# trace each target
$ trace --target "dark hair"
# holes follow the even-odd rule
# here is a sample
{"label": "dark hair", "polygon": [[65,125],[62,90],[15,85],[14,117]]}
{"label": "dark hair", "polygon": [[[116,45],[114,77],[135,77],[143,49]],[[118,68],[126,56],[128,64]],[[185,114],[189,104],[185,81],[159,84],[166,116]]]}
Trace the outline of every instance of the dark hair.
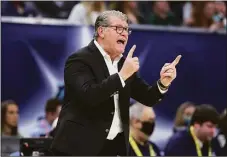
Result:
{"label": "dark hair", "polygon": [[204,16],[204,10],[209,3],[213,3],[214,5],[214,2],[212,1],[203,1],[201,2],[196,1],[192,2],[192,17],[194,20],[193,24],[192,25],[192,26],[197,27],[204,27],[208,28],[213,22],[213,20],[211,19],[206,19],[208,18]]}
{"label": "dark hair", "polygon": [[[4,129],[4,125],[6,124],[6,115],[8,108],[9,105],[13,104],[17,106],[18,108],[18,106],[14,100],[6,100],[2,102],[1,105],[1,131],[2,133]],[[16,126],[14,127],[12,127],[11,135],[13,136],[17,136],[18,134],[18,127]]]}
{"label": "dark hair", "polygon": [[212,122],[214,124],[219,124],[220,118],[219,119],[219,114],[215,108],[211,105],[207,104],[203,104],[198,106],[197,106],[191,120],[191,125],[195,124],[196,123],[203,124],[205,122]]}
{"label": "dark hair", "polygon": [[61,106],[62,102],[58,99],[57,98],[53,98],[48,100],[47,101],[45,109],[45,112],[53,112],[51,113],[56,112],[58,106]]}
{"label": "dark hair", "polygon": [[219,126],[222,133],[227,137],[227,107],[223,112],[220,117],[220,126]]}

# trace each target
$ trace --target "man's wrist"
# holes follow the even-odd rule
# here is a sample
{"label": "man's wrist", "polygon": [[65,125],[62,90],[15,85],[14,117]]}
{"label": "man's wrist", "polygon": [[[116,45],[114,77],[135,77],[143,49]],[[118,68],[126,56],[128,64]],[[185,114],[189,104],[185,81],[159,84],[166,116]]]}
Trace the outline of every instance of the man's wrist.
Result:
{"label": "man's wrist", "polygon": [[163,84],[160,79],[157,81],[157,82],[159,86],[162,90],[167,90],[168,89],[170,85],[167,86],[163,85]]}
{"label": "man's wrist", "polygon": [[124,74],[123,75],[121,71],[117,74],[119,74],[121,78],[125,81],[127,79]]}
{"label": "man's wrist", "polygon": [[125,82],[121,75],[120,74],[119,72],[118,74],[120,78],[120,82],[121,81],[123,88],[125,86]]}

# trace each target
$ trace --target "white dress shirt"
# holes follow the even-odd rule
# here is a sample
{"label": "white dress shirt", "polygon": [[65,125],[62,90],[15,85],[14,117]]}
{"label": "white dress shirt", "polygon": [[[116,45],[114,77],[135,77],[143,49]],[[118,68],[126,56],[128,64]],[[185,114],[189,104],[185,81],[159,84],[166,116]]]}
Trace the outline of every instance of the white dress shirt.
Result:
{"label": "white dress shirt", "polygon": [[[106,130],[109,131],[107,138],[107,139],[112,140],[118,135],[116,134],[123,132],[121,118],[120,119],[119,106],[119,95],[116,91],[116,94],[114,94],[114,102],[115,108],[114,115],[112,123],[110,130]],[[111,58],[110,57],[98,43],[95,39],[94,42],[94,43],[102,55],[104,59],[108,69],[110,75],[112,75],[118,73],[118,63],[123,55],[121,55],[118,57],[112,62]],[[125,83],[122,77],[119,75],[123,88],[125,85]],[[159,86],[158,87],[161,93],[165,93],[166,91],[161,90]]]}
{"label": "white dress shirt", "polygon": [[[117,92],[114,96],[114,102],[115,108],[114,115],[111,127],[108,134],[107,139],[111,140],[115,138],[117,135],[119,133],[123,131],[122,127],[122,123],[120,118],[119,107],[119,95]],[[94,41],[95,44],[103,56],[108,69],[110,75],[112,75],[116,73],[118,73],[118,63],[122,56],[122,55],[118,57],[112,62],[111,58],[110,57],[103,49],[98,43],[97,41]],[[123,88],[125,86],[125,82],[124,81],[119,74]]]}

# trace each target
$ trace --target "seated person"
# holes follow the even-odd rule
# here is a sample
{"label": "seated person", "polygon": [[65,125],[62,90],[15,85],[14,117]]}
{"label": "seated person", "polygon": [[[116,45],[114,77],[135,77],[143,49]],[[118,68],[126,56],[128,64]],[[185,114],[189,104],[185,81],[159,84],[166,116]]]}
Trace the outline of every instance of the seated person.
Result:
{"label": "seated person", "polygon": [[146,106],[139,103],[136,103],[130,107],[130,134],[129,141],[130,145],[129,150],[129,155],[132,156],[160,156],[160,151],[158,147],[152,142],[149,141],[150,134],[151,135],[152,135],[155,125],[155,114],[152,108]]}
{"label": "seated person", "polygon": [[21,137],[19,133],[18,134],[18,129],[19,111],[19,107],[15,101],[11,100],[5,100],[7,101],[3,101],[1,105],[1,135],[4,137]]}
{"label": "seated person", "polygon": [[183,102],[185,103],[181,104],[177,110],[177,111],[174,123],[174,127],[173,129],[174,133],[187,129],[190,123],[193,112],[194,114],[195,109],[195,105],[191,102]]}
{"label": "seated person", "polygon": [[148,23],[154,25],[168,26],[169,25],[175,26],[180,25],[180,23],[177,18],[175,14],[172,12],[168,1],[154,1],[152,7],[152,12],[148,17]]}
{"label": "seated person", "polygon": [[178,132],[171,137],[166,146],[165,151],[165,156],[207,156],[220,155],[221,149],[219,144],[216,138],[214,138],[215,132],[216,134],[217,125],[219,122],[219,115],[215,108],[214,108],[210,105],[199,105],[201,106],[197,106],[191,120],[190,127],[188,130]]}
{"label": "seated person", "polygon": [[220,155],[225,156],[227,156],[227,109],[224,109],[226,110],[222,113],[220,123],[220,131],[218,137],[217,137],[221,146],[222,150],[222,154]]}
{"label": "seated person", "polygon": [[33,130],[31,137],[44,137],[49,134],[49,133],[52,129],[52,125],[53,123],[59,115],[61,108],[61,104],[62,104],[60,100],[53,98],[55,99],[49,99],[46,104],[45,109],[45,116],[43,117],[39,117],[37,125]]}

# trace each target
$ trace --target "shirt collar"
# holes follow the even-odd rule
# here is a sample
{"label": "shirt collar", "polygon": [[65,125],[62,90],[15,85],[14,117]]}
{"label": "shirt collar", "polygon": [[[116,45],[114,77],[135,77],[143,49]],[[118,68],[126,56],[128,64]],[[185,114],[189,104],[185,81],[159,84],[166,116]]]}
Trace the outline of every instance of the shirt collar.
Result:
{"label": "shirt collar", "polygon": [[[94,43],[104,58],[106,58],[110,59],[110,57],[106,51],[105,53],[105,51],[101,46],[95,39],[94,42]],[[122,53],[121,55],[117,57],[114,61],[118,61],[117,62],[123,57]]]}
{"label": "shirt collar", "polygon": [[196,140],[198,143],[201,149],[203,146],[203,142],[200,140],[199,139],[197,136],[195,136]]}

